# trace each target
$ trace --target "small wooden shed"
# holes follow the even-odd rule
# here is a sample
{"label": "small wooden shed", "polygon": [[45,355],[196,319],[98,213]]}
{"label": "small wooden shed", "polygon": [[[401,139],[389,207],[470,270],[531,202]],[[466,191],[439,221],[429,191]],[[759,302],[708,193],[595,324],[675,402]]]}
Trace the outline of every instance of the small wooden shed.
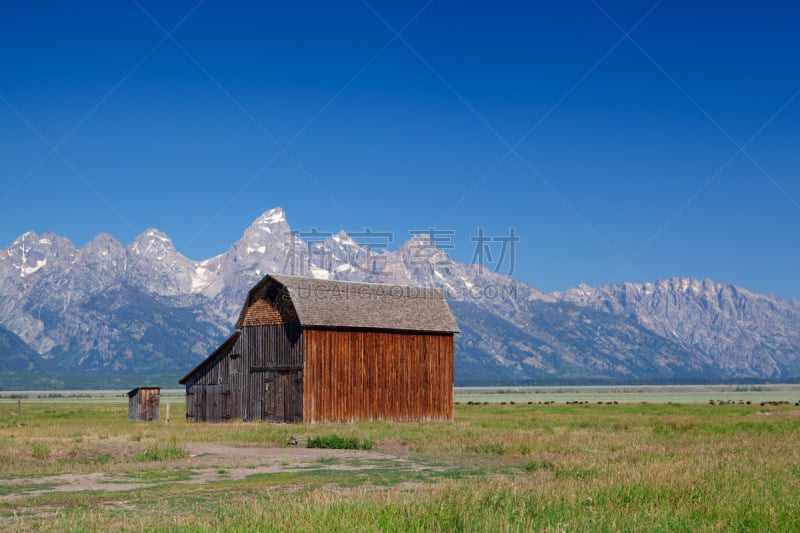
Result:
{"label": "small wooden shed", "polygon": [[186,418],[192,421],[218,422],[232,419],[283,422],[346,422],[358,420],[451,420],[453,415],[453,339],[458,328],[441,291],[430,288],[357,283],[273,275],[268,275],[249,291],[236,325],[236,331],[214,352],[179,382],[186,386]]}
{"label": "small wooden shed", "polygon": [[129,420],[137,420],[153,422],[158,422],[159,418],[160,404],[160,387],[138,387],[128,392],[129,402]]}

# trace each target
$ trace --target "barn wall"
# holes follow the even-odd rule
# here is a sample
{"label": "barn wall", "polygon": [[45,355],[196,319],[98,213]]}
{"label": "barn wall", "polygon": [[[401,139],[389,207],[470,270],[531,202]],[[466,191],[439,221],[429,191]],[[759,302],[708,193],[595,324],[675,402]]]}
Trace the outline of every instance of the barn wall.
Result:
{"label": "barn wall", "polygon": [[307,422],[347,422],[357,420],[452,420],[453,413],[453,334],[430,334],[307,329],[303,333],[305,358],[304,377],[303,419]]}
{"label": "barn wall", "polygon": [[281,422],[303,421],[303,356],[302,329],[298,323],[290,324],[273,324],[242,327],[241,337],[243,358],[245,362],[246,374],[243,384],[243,397],[247,399],[242,416],[243,420],[267,420]]}
{"label": "barn wall", "polygon": [[186,420],[200,422],[221,422],[229,420],[242,418],[243,378],[243,363],[239,340],[225,347],[203,371],[194,376],[186,384]]}

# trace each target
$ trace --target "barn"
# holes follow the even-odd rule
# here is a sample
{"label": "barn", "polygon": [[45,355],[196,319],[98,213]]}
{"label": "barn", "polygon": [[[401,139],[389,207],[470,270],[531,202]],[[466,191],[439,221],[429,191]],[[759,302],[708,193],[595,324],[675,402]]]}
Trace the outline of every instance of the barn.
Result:
{"label": "barn", "polygon": [[441,291],[433,288],[357,283],[273,275],[267,275],[249,291],[236,324],[236,331],[200,364],[179,382],[186,387],[186,416],[189,421],[217,422],[235,419],[281,422],[349,422],[359,420],[451,420],[453,416],[453,340],[458,328]]}

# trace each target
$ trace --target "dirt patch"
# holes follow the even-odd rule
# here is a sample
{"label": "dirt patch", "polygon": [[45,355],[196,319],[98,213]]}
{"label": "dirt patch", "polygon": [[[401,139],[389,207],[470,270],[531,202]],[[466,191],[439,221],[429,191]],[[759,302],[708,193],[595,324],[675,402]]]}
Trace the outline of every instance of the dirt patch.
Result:
{"label": "dirt patch", "polygon": [[367,451],[343,450],[291,447],[280,448],[276,447],[236,447],[212,443],[190,443],[186,447],[190,454],[188,462],[194,465],[215,465],[222,462],[227,466],[273,465],[287,463],[298,463],[319,461],[324,458],[351,459],[368,459],[378,457],[389,457],[386,453]]}
{"label": "dirt patch", "polygon": [[388,464],[408,470],[417,471],[428,469],[438,470],[442,468],[423,465],[400,453],[403,449],[402,444],[390,444],[379,451],[366,451],[304,448],[296,447],[236,447],[213,443],[191,443],[185,446],[189,453],[188,457],[152,464],[153,468],[162,470],[164,475],[144,480],[140,474],[118,474],[98,472],[83,474],[66,474],[33,478],[21,478],[0,480],[0,487],[8,488],[0,501],[9,501],[25,497],[52,493],[86,491],[126,491],[167,484],[200,484],[227,480],[231,481],[240,480],[252,475],[285,472],[296,472],[306,468],[330,470],[367,470]]}
{"label": "dirt patch", "polygon": [[[7,501],[26,496],[38,495],[46,493],[97,490],[109,490],[113,484],[114,490],[129,490],[146,486],[140,483],[118,483],[113,481],[114,477],[104,473],[90,473],[88,474],[66,474],[33,478],[0,480],[0,486],[14,488],[18,488],[17,492],[0,496],[0,501]],[[47,485],[47,488],[33,488],[41,485]]]}
{"label": "dirt patch", "polygon": [[388,440],[390,441],[385,441],[379,444],[375,449],[388,453],[406,453],[408,450],[408,446],[404,443],[400,441],[396,440]]}

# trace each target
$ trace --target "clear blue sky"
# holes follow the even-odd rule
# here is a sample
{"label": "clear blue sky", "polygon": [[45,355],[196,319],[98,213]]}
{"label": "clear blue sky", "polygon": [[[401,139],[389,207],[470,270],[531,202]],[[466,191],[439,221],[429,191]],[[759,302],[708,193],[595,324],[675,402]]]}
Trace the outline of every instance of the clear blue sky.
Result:
{"label": "clear blue sky", "polygon": [[0,13],[0,248],[27,230],[61,233],[80,246],[105,231],[126,244],[147,227],[156,227],[171,236],[179,250],[194,260],[221,254],[262,211],[281,205],[294,229],[357,232],[367,227],[396,234],[395,246],[416,229],[453,230],[451,257],[470,262],[478,227],[490,236],[519,235],[514,275],[545,292],[625,280],[650,281],[671,276],[710,278],[756,290],[800,299],[800,37],[800,5],[790,2],[613,2],[607,1],[487,3],[415,2],[163,2],[124,0],[92,3],[3,2]]}

